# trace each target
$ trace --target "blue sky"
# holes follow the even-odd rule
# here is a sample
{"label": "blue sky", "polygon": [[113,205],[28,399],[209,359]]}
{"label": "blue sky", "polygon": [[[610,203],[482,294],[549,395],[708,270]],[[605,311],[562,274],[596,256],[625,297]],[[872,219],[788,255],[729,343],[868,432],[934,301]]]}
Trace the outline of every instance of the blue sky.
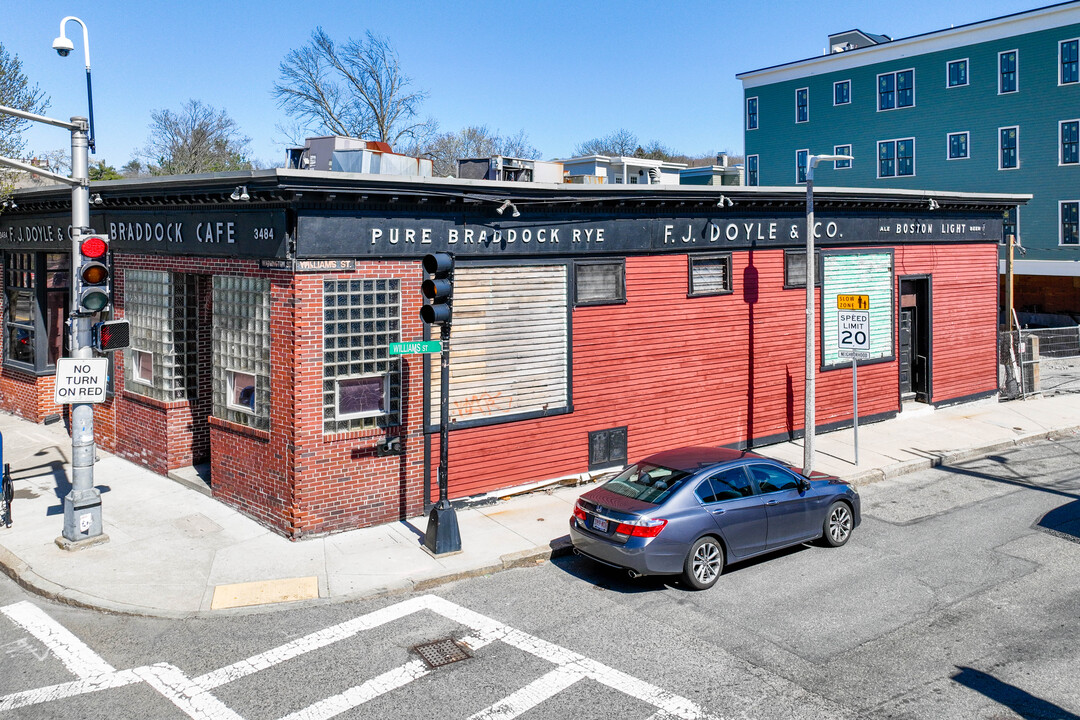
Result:
{"label": "blue sky", "polygon": [[[625,127],[645,142],[656,138],[675,150],[690,154],[742,149],[741,85],[735,73],[822,54],[829,34],[853,28],[900,38],[1052,4],[1017,0],[907,0],[902,3],[861,0],[570,1],[402,0],[387,2],[317,0],[143,1],[0,0],[0,44],[23,60],[24,72],[52,98],[48,115],[65,119],[86,111],[82,33],[76,22],[67,25],[76,50],[65,59],[50,48],[63,16],[77,14],[89,27],[98,158],[120,167],[147,141],[151,111],[163,108],[178,110],[190,97],[227,111],[251,140],[252,155],[270,165],[282,163],[286,139],[274,128],[285,119],[271,93],[284,55],[306,43],[317,25],[339,42],[371,32],[389,37],[414,85],[430,93],[423,110],[448,131],[474,124],[508,135],[523,130],[545,158],[568,157],[577,143]],[[41,152],[70,146],[63,130],[42,127],[27,134],[30,150]]]}

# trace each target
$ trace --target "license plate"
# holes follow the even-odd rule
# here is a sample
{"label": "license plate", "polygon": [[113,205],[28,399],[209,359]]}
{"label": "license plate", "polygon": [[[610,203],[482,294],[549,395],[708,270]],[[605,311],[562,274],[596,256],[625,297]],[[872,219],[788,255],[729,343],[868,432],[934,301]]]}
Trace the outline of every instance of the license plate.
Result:
{"label": "license plate", "polygon": [[593,529],[599,532],[606,532],[608,529],[608,522],[606,519],[598,517],[594,517],[592,523]]}

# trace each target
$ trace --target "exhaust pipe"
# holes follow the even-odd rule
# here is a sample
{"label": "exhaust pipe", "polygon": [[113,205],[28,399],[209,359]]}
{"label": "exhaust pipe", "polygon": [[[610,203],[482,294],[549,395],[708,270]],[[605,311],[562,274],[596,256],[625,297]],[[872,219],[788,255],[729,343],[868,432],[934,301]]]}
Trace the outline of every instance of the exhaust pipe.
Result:
{"label": "exhaust pipe", "polygon": [[642,576],[641,575],[641,574],[633,570],[627,570],[628,574],[631,579],[636,579]]}

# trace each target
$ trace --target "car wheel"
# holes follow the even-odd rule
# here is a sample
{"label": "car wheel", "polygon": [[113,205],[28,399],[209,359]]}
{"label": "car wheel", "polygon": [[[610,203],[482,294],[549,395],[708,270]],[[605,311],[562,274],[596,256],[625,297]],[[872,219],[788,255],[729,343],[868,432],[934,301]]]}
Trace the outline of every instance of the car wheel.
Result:
{"label": "car wheel", "polygon": [[846,503],[838,501],[829,506],[823,525],[823,539],[826,545],[833,547],[839,547],[847,543],[853,529],[853,517],[851,509]]}
{"label": "car wheel", "polygon": [[718,579],[722,571],[724,563],[724,551],[719,542],[713,537],[703,537],[695,542],[691,548],[684,562],[684,569],[682,575],[683,580],[694,589],[703,590],[712,587]]}

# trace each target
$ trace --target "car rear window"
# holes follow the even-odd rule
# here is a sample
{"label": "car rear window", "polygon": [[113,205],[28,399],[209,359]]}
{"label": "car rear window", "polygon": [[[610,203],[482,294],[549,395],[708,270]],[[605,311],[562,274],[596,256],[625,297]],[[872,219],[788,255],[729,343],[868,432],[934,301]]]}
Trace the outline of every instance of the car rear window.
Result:
{"label": "car rear window", "polygon": [[643,502],[658,504],[662,502],[689,477],[690,473],[670,468],[644,463],[636,463],[602,486],[605,490]]}

